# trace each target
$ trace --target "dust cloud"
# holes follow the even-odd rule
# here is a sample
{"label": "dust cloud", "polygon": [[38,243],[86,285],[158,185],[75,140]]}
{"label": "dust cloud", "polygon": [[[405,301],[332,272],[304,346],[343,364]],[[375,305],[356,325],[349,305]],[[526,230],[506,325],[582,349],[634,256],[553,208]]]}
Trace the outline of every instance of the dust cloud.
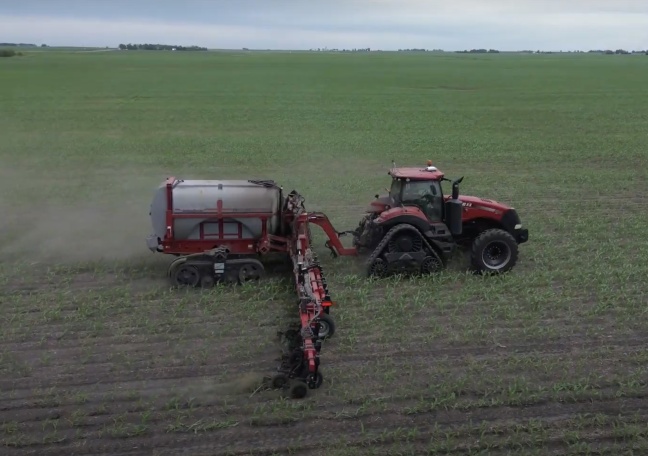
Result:
{"label": "dust cloud", "polygon": [[145,238],[151,230],[146,206],[128,205],[114,206],[98,203],[86,203],[74,207],[53,204],[45,207],[35,207],[31,213],[19,213],[9,220],[10,227],[0,226],[1,230],[6,233],[12,233],[9,241],[0,245],[0,254],[4,257],[18,257],[39,262],[78,262],[104,260],[124,260],[148,251],[145,242]]}
{"label": "dust cloud", "polygon": [[248,397],[269,389],[268,381],[270,376],[266,373],[254,372],[248,372],[232,376],[228,381],[218,383],[212,378],[197,379],[190,377],[183,379],[181,386],[167,387],[169,386],[142,389],[138,392],[140,397],[165,403],[171,400],[175,400],[182,404],[205,405],[221,403],[236,397],[244,396]]}
{"label": "dust cloud", "polygon": [[164,178],[156,174],[142,178],[129,173],[113,180],[109,174],[99,176],[93,186],[92,175],[79,177],[78,173],[63,177],[47,175],[32,176],[15,168],[11,170],[3,169],[0,175],[0,262],[20,261],[63,264],[109,260],[127,260],[153,254],[146,248],[146,238],[152,231],[149,215],[150,203],[157,186]]}
{"label": "dust cloud", "polygon": [[259,373],[249,372],[232,379],[228,382],[216,383],[210,380],[205,380],[192,382],[188,382],[181,388],[175,392],[182,397],[191,397],[198,398],[205,397],[234,395],[248,393],[252,393],[263,386],[263,382],[266,375]]}

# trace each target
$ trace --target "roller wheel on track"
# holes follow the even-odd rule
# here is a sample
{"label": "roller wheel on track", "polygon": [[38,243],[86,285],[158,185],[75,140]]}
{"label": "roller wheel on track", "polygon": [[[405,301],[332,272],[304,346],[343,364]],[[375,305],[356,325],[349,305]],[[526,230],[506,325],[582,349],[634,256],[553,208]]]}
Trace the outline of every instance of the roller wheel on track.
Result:
{"label": "roller wheel on track", "polygon": [[518,257],[518,244],[510,233],[501,229],[490,229],[483,232],[475,238],[472,244],[471,259],[472,267],[475,272],[483,274],[499,274],[504,273],[512,269],[516,264]]}
{"label": "roller wheel on track", "polygon": [[379,278],[385,277],[387,273],[387,264],[382,258],[378,257],[373,260],[368,266],[367,271],[367,277],[372,277],[373,276]]}
{"label": "roller wheel on track", "polygon": [[420,270],[421,274],[426,275],[431,275],[440,272],[444,267],[444,266],[440,259],[436,256],[428,256],[424,258],[424,259],[421,265]]}

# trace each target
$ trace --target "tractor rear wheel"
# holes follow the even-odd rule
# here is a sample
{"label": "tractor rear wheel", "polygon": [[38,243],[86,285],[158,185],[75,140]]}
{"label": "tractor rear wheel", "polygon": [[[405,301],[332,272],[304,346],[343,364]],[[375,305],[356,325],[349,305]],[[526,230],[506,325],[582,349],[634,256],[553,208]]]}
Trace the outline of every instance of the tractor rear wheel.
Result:
{"label": "tractor rear wheel", "polygon": [[477,236],[472,243],[471,260],[473,270],[478,273],[485,274],[490,273],[499,274],[504,273],[512,269],[517,262],[518,256],[518,245],[512,235],[506,231],[501,229],[488,229]]}

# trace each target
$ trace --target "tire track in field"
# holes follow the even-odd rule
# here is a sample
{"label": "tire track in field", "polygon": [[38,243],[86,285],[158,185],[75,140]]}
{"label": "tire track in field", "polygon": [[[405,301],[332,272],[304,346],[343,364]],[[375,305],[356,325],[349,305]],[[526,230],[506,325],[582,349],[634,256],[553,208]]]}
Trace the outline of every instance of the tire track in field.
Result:
{"label": "tire track in field", "polygon": [[[13,380],[2,380],[0,387],[4,390],[11,390],[17,387],[22,389],[57,388],[75,388],[100,384],[106,387],[133,381],[158,380],[177,380],[198,377],[217,377],[223,371],[220,365],[211,365],[183,365],[152,368],[135,371],[123,371],[112,373],[109,369],[105,372],[99,371],[64,374],[54,379],[30,378],[24,378]],[[247,365],[249,370],[259,370],[259,362],[254,361],[247,363],[242,363],[238,366]]]}
{"label": "tire track in field", "polygon": [[[241,362],[240,355],[223,350],[215,359],[213,351],[200,364],[188,363],[187,359],[201,359],[188,346],[171,354],[165,353],[157,357],[146,358],[147,350],[141,350],[142,359],[125,359],[129,352],[112,351],[121,359],[84,363],[82,369],[70,371],[76,364],[71,356],[70,362],[38,367],[38,377],[17,377],[0,379],[0,387],[13,390],[15,394],[30,389],[65,386],[77,388],[100,383],[104,385],[118,384],[135,380],[172,380],[188,376],[214,376],[219,372],[242,373],[254,367],[267,366],[269,375],[277,365],[280,351],[277,343],[276,347],[269,347],[263,350],[268,357],[250,353],[247,362]],[[337,371],[348,366],[357,366],[359,362],[367,362],[389,360],[390,367],[419,365],[435,367],[437,363],[430,364],[430,359],[436,360],[441,359],[443,363],[467,358],[474,362],[500,359],[504,362],[529,354],[545,358],[568,353],[576,359],[594,357],[599,361],[613,359],[618,363],[622,357],[643,348],[644,341],[636,338],[605,340],[605,349],[585,350],[592,345],[591,341],[576,342],[572,339],[552,343],[508,345],[504,348],[483,345],[456,347],[452,346],[426,350],[394,350],[392,344],[374,345],[365,353],[339,354],[332,350],[323,356],[323,372],[329,367]],[[120,369],[119,366],[127,366],[128,370]],[[170,354],[175,360],[169,359]]]}
{"label": "tire track in field", "polygon": [[[353,403],[333,398],[326,400],[326,404],[304,412],[309,416],[313,415],[321,419],[344,420],[361,418],[369,415],[391,413],[410,415],[417,415],[435,412],[449,406],[454,409],[458,416],[465,417],[465,413],[475,414],[471,410],[487,410],[501,408],[518,408],[506,403],[508,391],[487,395],[493,399],[500,397],[503,401],[483,402],[485,393],[481,391],[472,392],[465,389],[458,393],[451,402],[435,403],[441,396],[415,394],[394,396],[385,391],[384,398],[368,397],[357,397]],[[189,389],[192,398],[198,393],[198,402],[193,403],[197,408],[192,411],[195,416],[207,415],[212,416],[224,415],[230,418],[241,414],[246,417],[253,415],[257,406],[264,403],[272,407],[274,392],[267,397],[259,396],[251,404],[249,397],[234,394],[235,389],[241,389],[241,379],[228,384],[218,384]],[[549,406],[552,402],[562,407],[561,403],[611,403],[618,406],[620,402],[617,393],[617,381],[611,381],[606,384],[578,392],[563,392],[547,389],[543,396],[535,397],[530,396],[522,402],[528,409]],[[50,418],[53,410],[60,414],[62,410],[81,407],[87,409],[98,403],[105,403],[106,397],[96,397],[85,404],[61,404],[32,403],[25,401],[16,401],[1,411],[5,412],[13,410],[12,414],[24,420],[34,420]],[[148,398],[156,401],[174,399],[180,400],[179,396],[159,396],[159,392],[164,389],[164,383],[158,382],[154,391],[149,388],[145,394],[137,394],[129,400],[126,395],[111,396],[107,411],[103,415],[115,415],[127,412],[134,413],[138,411],[150,410],[152,403],[145,401],[142,405],[141,400]],[[647,398],[637,394],[633,411],[648,408]],[[254,390],[257,377],[243,387],[249,391]],[[107,421],[100,418],[93,418],[97,423]],[[373,394],[384,392],[378,388]],[[227,396],[219,397],[224,392]],[[267,419],[272,420],[271,414]],[[632,399],[620,399],[626,401]]]}
{"label": "tire track in field", "polygon": [[[128,362],[137,362],[151,359],[151,353],[157,354],[156,358],[160,356],[176,356],[205,351],[203,358],[212,359],[225,359],[232,356],[237,352],[231,351],[238,346],[253,345],[249,342],[266,342],[267,347],[279,349],[280,341],[269,341],[261,335],[250,337],[243,336],[239,334],[229,336],[224,334],[220,337],[207,340],[199,335],[168,337],[160,335],[159,337],[143,336],[126,337],[122,336],[89,338],[81,339],[85,343],[80,347],[78,341],[67,340],[56,340],[49,343],[42,342],[0,343],[0,348],[14,353],[15,357],[30,359],[35,359],[44,352],[55,350],[56,366],[50,366],[44,365],[38,368],[45,368],[64,367],[70,365],[77,366],[81,360],[83,365],[99,364],[110,362],[112,357],[128,355]],[[214,343],[218,346],[215,350]],[[238,352],[242,352],[239,346]],[[266,348],[261,351],[270,350]]]}
{"label": "tire track in field", "polygon": [[[330,421],[311,416],[300,419],[296,416],[291,420],[276,424],[258,425],[235,416],[219,427],[218,423],[195,416],[183,428],[185,432],[168,433],[160,426],[150,428],[150,436],[125,439],[106,438],[97,431],[89,430],[83,433],[87,451],[126,454],[135,447],[162,448],[172,453],[181,448],[194,454],[205,451],[213,455],[226,454],[267,454],[287,451],[287,447],[299,452],[335,446],[359,447],[369,444],[386,446],[402,442],[429,442],[433,436],[439,438],[448,437],[456,452],[467,451],[466,441],[474,441],[470,437],[478,436],[506,446],[508,435],[521,433],[532,437],[535,432],[546,437],[543,448],[563,437],[563,433],[577,426],[585,441],[608,439],[613,431],[609,428],[603,433],[594,432],[600,429],[591,420],[575,421],[574,416],[599,415],[606,420],[615,419],[623,423],[628,409],[638,411],[632,419],[648,417],[646,402],[624,401],[624,407],[607,403],[551,404],[525,408],[504,408],[477,410],[470,417],[472,424],[466,424],[466,414],[452,410],[414,416],[390,412],[366,416],[353,420]],[[74,442],[66,442],[55,447],[35,448],[44,456],[74,453]],[[206,425],[201,432],[197,430],[200,425]],[[209,410],[202,410],[205,416],[209,415]],[[27,447],[20,454],[28,454]],[[295,436],[308,436],[302,440]],[[198,434],[189,436],[193,431]]]}
{"label": "tire track in field", "polygon": [[[157,320],[155,324],[135,326],[120,326],[116,321],[104,322],[105,317],[96,317],[97,324],[102,325],[97,329],[86,329],[89,324],[79,324],[83,329],[74,329],[78,325],[70,324],[61,324],[45,325],[35,322],[30,325],[22,325],[20,330],[15,329],[3,335],[5,339],[1,344],[6,345],[13,343],[26,345],[38,343],[42,341],[54,341],[58,344],[78,345],[79,341],[96,340],[105,340],[125,338],[137,338],[156,341],[194,338],[214,339],[219,337],[244,339],[240,325],[247,322],[243,319],[237,324],[231,322],[225,327],[226,320],[202,318],[198,317],[190,319],[196,321],[185,323],[183,318],[179,317],[176,321],[163,321]],[[253,322],[255,327],[264,328],[276,328],[270,330],[273,337],[280,328],[285,328],[285,324],[270,320],[259,323]]]}
{"label": "tire track in field", "polygon": [[[348,363],[353,364],[363,360],[379,358],[391,358],[408,360],[412,358],[436,359],[440,358],[449,359],[469,358],[478,360],[495,356],[505,356],[525,354],[542,355],[572,353],[577,349],[587,353],[599,348],[593,345],[594,340],[584,335],[576,335],[572,336],[561,337],[559,341],[545,341],[541,344],[530,343],[520,344],[505,340],[498,344],[482,345],[470,345],[440,347],[436,344],[435,348],[414,350],[406,349],[393,349],[393,343],[375,344],[361,353],[355,351],[351,353],[339,354],[333,350],[321,355],[328,364],[344,365]],[[628,337],[630,338],[604,339],[604,346],[616,350],[622,350],[626,348],[645,347],[645,340],[637,337]],[[415,347],[422,344],[412,343]],[[506,343],[505,347],[502,343]]]}
{"label": "tire track in field", "polygon": [[[626,411],[648,416],[648,397],[636,398],[618,398],[614,389],[607,388],[603,395],[597,396],[590,391],[584,392],[580,397],[570,398],[568,394],[544,397],[516,406],[506,402],[482,403],[478,395],[471,397],[460,397],[450,404],[434,404],[431,396],[428,402],[420,397],[413,396],[391,397],[383,403],[374,403],[377,407],[357,407],[339,402],[330,403],[333,407],[318,406],[302,409],[301,420],[352,421],[374,416],[392,414],[406,417],[435,415],[437,421],[446,424],[465,423],[467,412],[472,420],[490,420],[502,415],[515,415],[520,418],[543,417],[552,413],[560,413],[564,416],[574,415],[574,408],[587,413],[622,413]],[[226,405],[216,400],[196,403],[189,409],[187,405],[176,409],[162,406],[165,401],[158,401],[154,408],[152,403],[131,399],[112,400],[99,412],[89,410],[85,417],[90,417],[95,424],[109,422],[113,416],[128,412],[134,415],[146,411],[153,411],[150,422],[164,422],[167,416],[183,412],[191,415],[192,419],[198,419],[204,417],[219,417],[223,419],[234,419],[261,428],[274,426],[287,420],[284,414],[290,408],[280,412],[265,412],[261,414],[255,414],[254,409],[261,404],[272,404],[270,399],[248,404],[250,397],[238,395]],[[24,408],[14,412],[21,422],[31,422],[35,423],[55,418],[64,418],[80,408],[90,409],[97,408],[104,401],[93,401],[85,406],[81,404],[42,408]],[[443,420],[439,421],[439,415],[445,416]]]}

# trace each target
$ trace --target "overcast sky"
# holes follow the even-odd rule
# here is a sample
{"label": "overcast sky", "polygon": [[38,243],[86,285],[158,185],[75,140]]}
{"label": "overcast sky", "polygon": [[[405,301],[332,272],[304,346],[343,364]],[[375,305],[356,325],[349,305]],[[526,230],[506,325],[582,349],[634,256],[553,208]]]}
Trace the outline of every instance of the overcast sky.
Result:
{"label": "overcast sky", "polygon": [[475,48],[493,48],[503,50],[567,50],[616,49],[639,50],[648,48],[648,0],[252,0],[0,0],[0,42],[23,42],[54,45],[103,46],[114,47],[121,43],[155,43],[205,46],[211,48],[305,49],[314,48],[366,48],[390,50],[404,48],[459,50]]}

